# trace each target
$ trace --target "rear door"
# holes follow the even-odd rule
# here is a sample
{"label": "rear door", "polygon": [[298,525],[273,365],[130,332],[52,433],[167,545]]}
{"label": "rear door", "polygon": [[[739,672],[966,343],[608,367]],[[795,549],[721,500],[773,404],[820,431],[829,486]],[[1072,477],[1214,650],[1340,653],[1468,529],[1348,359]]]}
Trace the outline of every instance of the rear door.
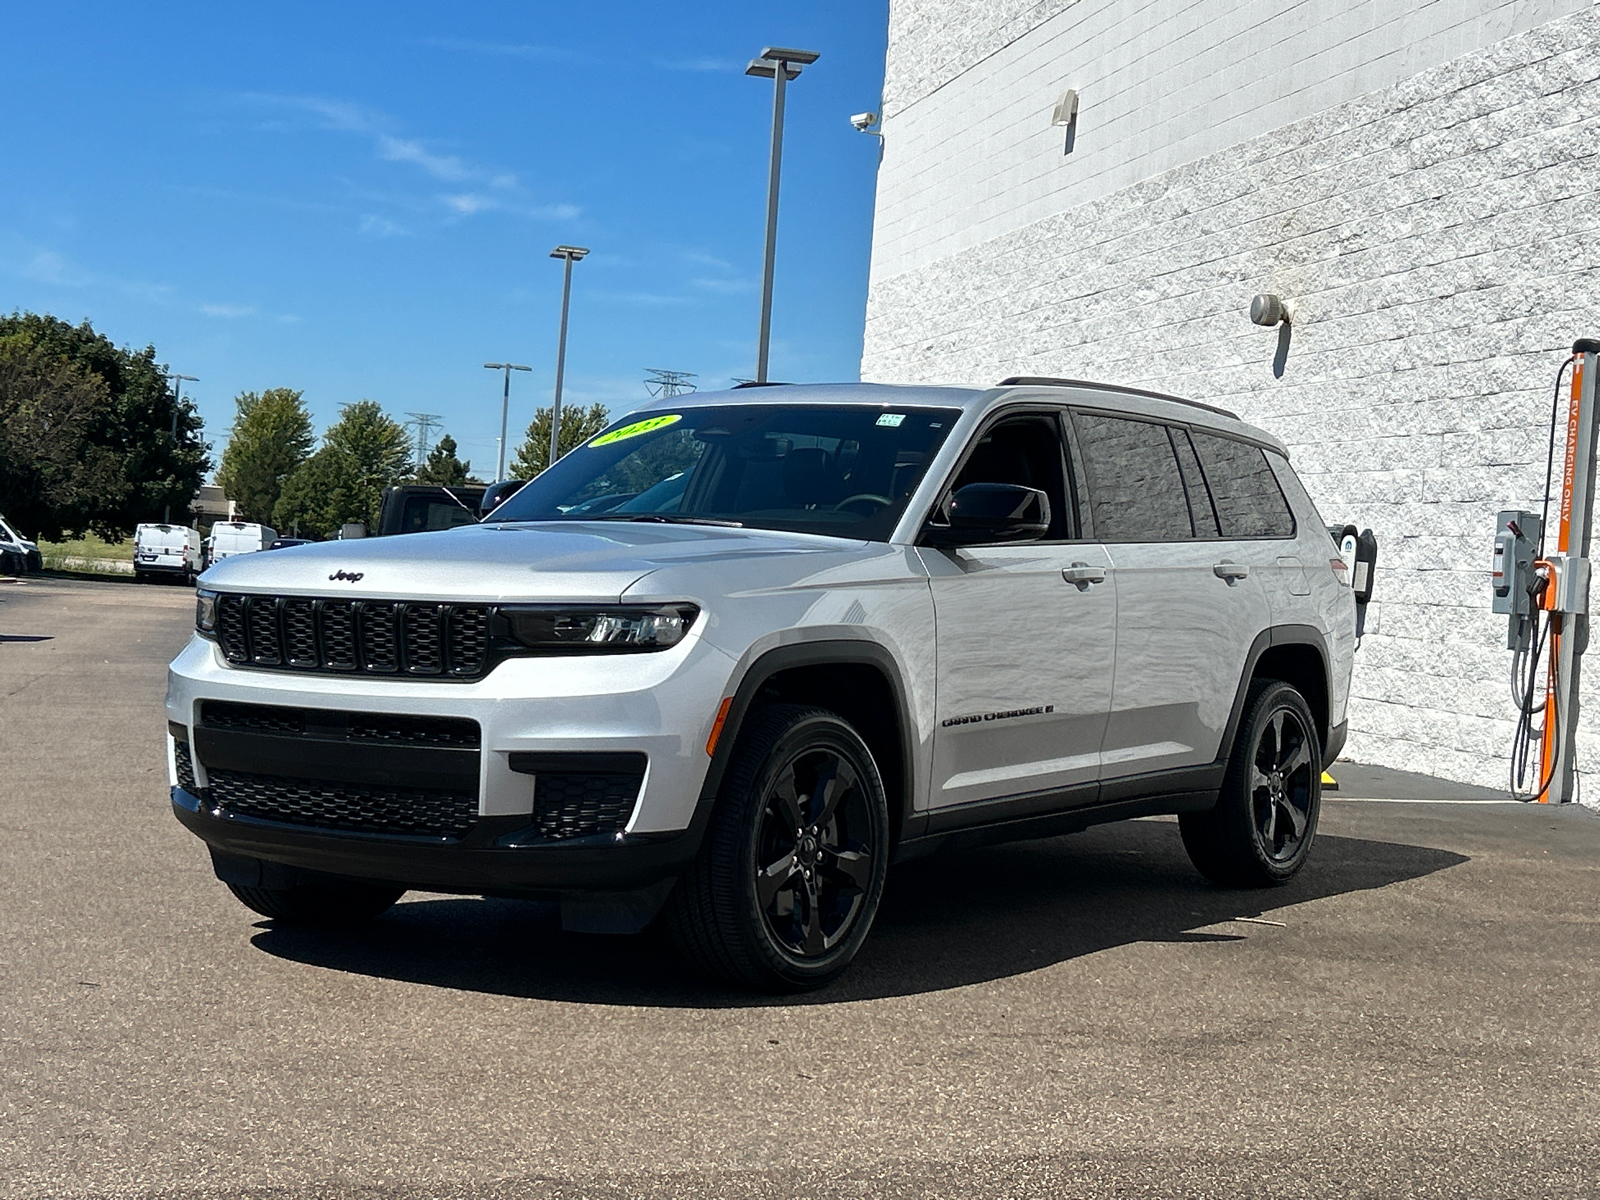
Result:
{"label": "rear door", "polygon": [[1104,547],[1079,538],[1080,525],[1063,455],[1059,410],[1009,413],[981,429],[947,493],[973,482],[1004,482],[1039,488],[1051,499],[1052,527],[1045,539],[1019,544],[918,549],[931,581],[937,636],[933,808],[944,808],[996,798],[1088,785],[1087,800],[1099,775],[1099,753],[1110,703],[1116,645],[1116,585]]}
{"label": "rear door", "polygon": [[1097,538],[1105,544],[1116,575],[1118,602],[1118,650],[1112,700],[1103,749],[1103,780],[1211,763],[1216,758],[1249,648],[1270,618],[1258,561],[1222,538],[1187,431],[1181,426],[1093,409],[1076,409],[1073,418]]}

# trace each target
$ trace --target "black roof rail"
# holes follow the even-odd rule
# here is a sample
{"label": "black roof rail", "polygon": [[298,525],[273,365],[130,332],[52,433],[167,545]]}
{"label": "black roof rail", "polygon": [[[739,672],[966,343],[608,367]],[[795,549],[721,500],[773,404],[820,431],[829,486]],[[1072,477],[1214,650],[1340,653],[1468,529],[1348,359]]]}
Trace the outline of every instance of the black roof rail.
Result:
{"label": "black roof rail", "polygon": [[1036,376],[1013,376],[1002,380],[997,386],[1053,386],[1076,387],[1147,397],[1186,405],[1235,419],[1240,419],[1237,413],[1217,406],[1147,389],[1082,380]]}
{"label": "black roof rail", "polygon": [[734,386],[734,390],[759,387],[782,386],[789,386],[788,381],[764,381],[747,380],[738,382]]}

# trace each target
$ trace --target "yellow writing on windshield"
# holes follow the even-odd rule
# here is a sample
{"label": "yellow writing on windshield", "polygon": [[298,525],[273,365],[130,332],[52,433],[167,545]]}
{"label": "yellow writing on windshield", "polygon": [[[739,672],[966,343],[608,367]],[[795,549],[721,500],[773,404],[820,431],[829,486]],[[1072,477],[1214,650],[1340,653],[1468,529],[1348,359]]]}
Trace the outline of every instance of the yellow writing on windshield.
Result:
{"label": "yellow writing on windshield", "polygon": [[620,427],[597,437],[589,443],[589,448],[597,448],[646,434],[671,425],[682,419],[680,413],[649,418]]}

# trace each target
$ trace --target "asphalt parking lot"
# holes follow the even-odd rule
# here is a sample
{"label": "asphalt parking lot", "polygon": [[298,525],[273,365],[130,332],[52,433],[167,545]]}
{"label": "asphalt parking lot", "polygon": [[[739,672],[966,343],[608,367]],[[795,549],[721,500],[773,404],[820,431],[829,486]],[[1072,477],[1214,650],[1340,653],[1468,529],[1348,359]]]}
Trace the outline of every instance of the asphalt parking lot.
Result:
{"label": "asphalt parking lot", "polygon": [[1328,801],[1314,861],[1292,886],[1266,894],[1219,891],[1191,871],[1171,821],[1141,821],[1050,841],[921,860],[895,869],[873,939],[841,985],[795,1001],[707,991],[651,939],[565,936],[542,906],[414,894],[368,931],[336,935],[277,929],[240,906],[211,875],[204,849],[169,816],[162,740],[164,665],[188,635],[193,595],[184,589],[38,579],[0,586],[0,1132],[0,1194],[9,1197],[869,1197],[1211,1197],[1580,1196],[1600,1194],[1600,819],[1588,812],[1488,803]]}

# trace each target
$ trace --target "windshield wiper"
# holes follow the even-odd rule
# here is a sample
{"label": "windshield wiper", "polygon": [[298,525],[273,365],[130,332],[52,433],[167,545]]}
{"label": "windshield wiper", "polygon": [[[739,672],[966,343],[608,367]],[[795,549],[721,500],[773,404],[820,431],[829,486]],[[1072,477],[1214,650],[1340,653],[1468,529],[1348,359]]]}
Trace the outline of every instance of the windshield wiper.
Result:
{"label": "windshield wiper", "polygon": [[611,519],[624,519],[636,522],[674,523],[735,528],[743,528],[743,523],[739,521],[677,514],[636,514],[624,518],[616,517]]}

